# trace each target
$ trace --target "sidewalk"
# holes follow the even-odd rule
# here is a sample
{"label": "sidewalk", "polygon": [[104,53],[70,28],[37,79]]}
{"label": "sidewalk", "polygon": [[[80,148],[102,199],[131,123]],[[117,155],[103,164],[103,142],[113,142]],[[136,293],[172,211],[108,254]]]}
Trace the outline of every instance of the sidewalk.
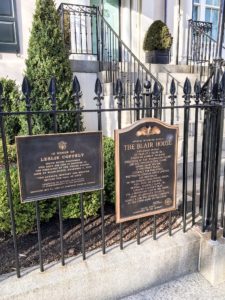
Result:
{"label": "sidewalk", "polygon": [[225,300],[225,283],[219,285],[213,288],[199,273],[194,273],[189,275],[188,275],[178,279],[156,287],[148,290],[143,291],[137,294],[127,297],[121,299],[123,300],[181,300],[179,299],[186,300]]}

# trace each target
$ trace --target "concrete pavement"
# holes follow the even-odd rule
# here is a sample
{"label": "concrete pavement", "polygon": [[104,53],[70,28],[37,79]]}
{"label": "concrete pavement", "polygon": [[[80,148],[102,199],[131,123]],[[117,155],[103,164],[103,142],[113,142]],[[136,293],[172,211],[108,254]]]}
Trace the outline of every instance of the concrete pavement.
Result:
{"label": "concrete pavement", "polygon": [[225,283],[213,287],[209,283],[201,274],[197,273],[193,273],[182,277],[178,279],[147,290],[143,291],[131,296],[120,299],[123,300],[182,300],[206,300],[204,299],[211,300],[225,300]]}

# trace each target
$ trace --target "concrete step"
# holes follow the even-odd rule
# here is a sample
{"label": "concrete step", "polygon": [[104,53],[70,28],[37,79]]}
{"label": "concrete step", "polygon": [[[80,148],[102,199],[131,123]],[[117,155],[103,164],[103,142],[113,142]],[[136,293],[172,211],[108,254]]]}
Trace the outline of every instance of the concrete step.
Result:
{"label": "concrete step", "polygon": [[[187,77],[190,81],[192,88],[192,93],[194,93],[194,86],[196,79],[199,79],[199,76],[196,74],[189,74],[189,76],[186,75],[188,74],[183,74],[175,73],[171,74],[159,73],[156,77],[159,81],[163,87],[163,94],[165,95],[169,95],[170,93],[170,88],[172,80],[173,79],[174,79],[176,88],[176,94],[180,95],[184,95],[183,90],[185,81]],[[98,77],[103,84],[104,88],[104,95],[112,95],[113,93],[113,85],[111,77],[107,79],[105,74],[102,71]],[[135,85],[133,81],[133,77],[132,76],[128,76],[128,74],[124,74],[124,76],[121,81],[125,83],[125,91],[133,92]],[[116,79],[113,81],[116,82]]]}
{"label": "concrete step", "polygon": [[162,64],[147,64],[145,63],[146,68],[152,73],[166,72],[173,73],[191,73],[191,67],[186,65],[178,65],[166,64],[168,65]]}

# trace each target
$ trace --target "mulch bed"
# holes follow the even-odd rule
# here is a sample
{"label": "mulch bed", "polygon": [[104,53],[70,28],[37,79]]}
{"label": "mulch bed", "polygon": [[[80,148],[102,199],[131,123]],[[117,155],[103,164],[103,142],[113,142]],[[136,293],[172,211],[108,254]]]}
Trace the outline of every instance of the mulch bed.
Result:
{"label": "mulch bed", "polygon": [[[42,247],[44,264],[60,260],[59,222],[57,216],[48,222],[41,224],[42,238]],[[31,232],[31,233],[18,236],[18,246],[20,258],[20,263],[21,269],[39,264],[39,257],[37,236],[37,232]],[[64,246],[65,257],[70,257],[81,253],[81,225],[79,219],[70,219],[64,221]],[[91,251],[102,247],[101,231],[101,216],[92,217],[85,220],[85,243],[86,251]],[[11,236],[6,236],[0,233],[0,274],[2,274],[15,271],[15,263],[13,243]],[[120,238],[119,233],[119,225],[115,223],[115,215],[114,206],[107,204],[105,208],[105,226],[106,248],[119,243]],[[125,222],[123,232],[124,242],[137,239],[137,230],[135,221]],[[150,235],[151,237],[153,230],[153,217],[141,219],[141,238]],[[165,214],[157,216],[157,233],[164,231],[168,231],[168,214]],[[173,213],[172,222],[172,228],[174,229],[179,226],[177,220],[180,215],[178,211]]]}

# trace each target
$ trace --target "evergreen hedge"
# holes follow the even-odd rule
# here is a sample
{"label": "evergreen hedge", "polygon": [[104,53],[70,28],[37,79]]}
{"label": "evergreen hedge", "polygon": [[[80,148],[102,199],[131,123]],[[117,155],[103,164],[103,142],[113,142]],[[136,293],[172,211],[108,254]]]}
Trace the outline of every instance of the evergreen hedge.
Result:
{"label": "evergreen hedge", "polygon": [[[51,102],[49,98],[48,87],[50,80],[53,75],[56,79],[57,89],[57,109],[74,109],[74,105],[72,99],[72,90],[71,86],[72,78],[72,73],[70,64],[68,51],[64,44],[62,33],[60,26],[60,19],[53,0],[36,0],[36,9],[34,14],[31,33],[28,50],[28,58],[26,61],[26,75],[31,83],[32,93],[32,110],[47,110],[51,109]],[[49,115],[35,116],[33,119],[33,133],[48,133],[52,131],[52,120]],[[60,132],[76,131],[75,115],[71,114],[61,114],[57,116],[58,128]]]}
{"label": "evergreen hedge", "polygon": [[[35,208],[34,203],[20,203],[19,185],[17,172],[17,168],[13,165],[10,169],[10,174],[12,190],[12,196],[15,215],[16,229],[18,233],[25,233],[30,231],[35,228],[36,220]],[[3,168],[0,172],[0,231],[8,234],[11,230],[10,212],[8,202],[6,181],[5,178],[5,171]],[[56,206],[55,201],[41,201],[40,203],[41,217],[41,221],[48,221],[56,212]]]}
{"label": "evergreen hedge", "polygon": [[[3,103],[3,111],[8,112],[14,112],[19,110],[21,93],[20,94],[19,88],[14,80],[7,78],[0,78],[0,81],[2,85],[3,89],[3,93],[2,97]],[[9,116],[6,118],[4,118],[5,131],[7,139],[9,144],[13,144],[15,141],[15,136],[18,135],[21,129],[21,121],[19,117],[17,116]]]}

